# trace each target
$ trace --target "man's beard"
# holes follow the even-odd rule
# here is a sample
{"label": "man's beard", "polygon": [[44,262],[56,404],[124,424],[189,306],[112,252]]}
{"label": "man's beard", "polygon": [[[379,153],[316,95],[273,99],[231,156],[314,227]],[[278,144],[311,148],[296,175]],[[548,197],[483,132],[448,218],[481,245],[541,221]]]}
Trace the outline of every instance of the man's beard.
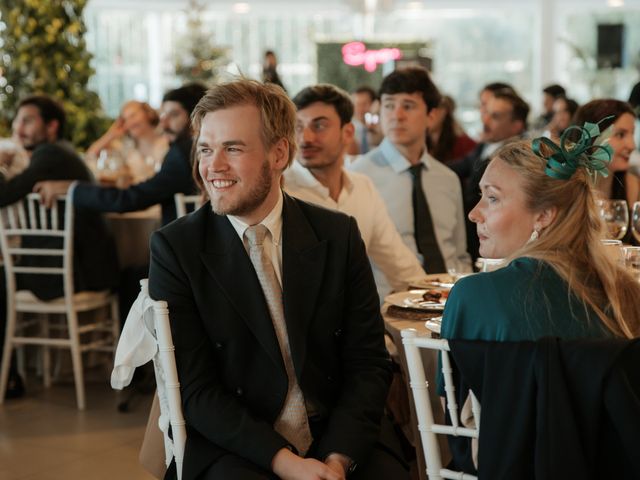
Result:
{"label": "man's beard", "polygon": [[229,205],[225,207],[220,205],[220,200],[215,201],[212,197],[211,202],[212,210],[218,215],[244,216],[256,210],[264,201],[271,190],[272,182],[270,167],[269,162],[265,160],[261,166],[260,175],[258,179],[257,184],[253,190],[247,193],[245,197],[238,199],[235,204]]}

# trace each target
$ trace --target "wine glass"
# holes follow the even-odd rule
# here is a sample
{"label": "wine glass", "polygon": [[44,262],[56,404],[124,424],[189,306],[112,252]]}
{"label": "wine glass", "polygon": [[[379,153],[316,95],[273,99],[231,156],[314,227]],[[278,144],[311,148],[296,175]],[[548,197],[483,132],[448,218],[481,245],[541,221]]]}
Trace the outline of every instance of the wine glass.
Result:
{"label": "wine glass", "polygon": [[640,202],[635,202],[633,206],[631,217],[631,226],[632,232],[637,242],[640,243]]}
{"label": "wine glass", "polygon": [[598,203],[600,217],[606,225],[608,231],[607,238],[612,239],[622,239],[627,232],[629,220],[629,212],[626,200],[599,200]]}

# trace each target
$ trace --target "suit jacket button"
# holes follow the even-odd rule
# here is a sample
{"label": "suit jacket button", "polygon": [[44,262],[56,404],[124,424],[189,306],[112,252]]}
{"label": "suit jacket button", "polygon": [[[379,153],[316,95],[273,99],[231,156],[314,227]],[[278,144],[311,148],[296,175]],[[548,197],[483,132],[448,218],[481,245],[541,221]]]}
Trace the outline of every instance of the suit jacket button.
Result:
{"label": "suit jacket button", "polygon": [[221,350],[223,346],[221,342],[216,342],[214,346],[215,346],[215,348],[219,350],[220,348]]}
{"label": "suit jacket button", "polygon": [[244,393],[242,388],[241,387],[237,387],[236,392],[235,392],[238,397],[242,396],[243,394]]}

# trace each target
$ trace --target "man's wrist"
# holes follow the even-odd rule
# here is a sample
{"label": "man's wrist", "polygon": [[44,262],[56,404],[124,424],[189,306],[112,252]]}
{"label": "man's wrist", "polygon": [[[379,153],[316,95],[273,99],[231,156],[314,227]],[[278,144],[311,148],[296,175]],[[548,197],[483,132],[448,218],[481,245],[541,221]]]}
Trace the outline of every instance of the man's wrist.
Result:
{"label": "man's wrist", "polygon": [[349,475],[355,470],[356,464],[351,458],[346,455],[336,452],[330,452],[324,459],[325,463],[330,460],[337,461],[343,466],[345,475]]}

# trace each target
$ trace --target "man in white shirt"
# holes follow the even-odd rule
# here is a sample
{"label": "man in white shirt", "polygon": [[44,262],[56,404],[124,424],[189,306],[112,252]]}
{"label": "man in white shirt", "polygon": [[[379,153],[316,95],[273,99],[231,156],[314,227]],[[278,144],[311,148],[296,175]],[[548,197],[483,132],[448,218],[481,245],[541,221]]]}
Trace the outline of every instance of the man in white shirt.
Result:
{"label": "man in white shirt", "polygon": [[425,69],[415,67],[394,71],[384,79],[381,86],[381,126],[386,137],[381,145],[353,163],[349,168],[369,176],[385,201],[388,211],[405,243],[421,260],[427,273],[437,273],[453,269],[459,272],[466,272],[471,269],[470,258],[466,251],[465,227],[460,183],[455,173],[428,154],[425,142],[427,129],[432,119],[433,109],[440,103],[440,95]]}
{"label": "man in white shirt", "polygon": [[[353,139],[354,127],[351,121],[353,105],[347,93],[333,85],[322,84],[305,88],[294,97],[293,101],[297,108],[296,132],[299,151],[296,162],[284,173],[284,188],[290,194],[303,200],[346,213],[356,219],[369,256],[384,275],[394,290],[406,289],[410,282],[424,277],[425,273],[416,257],[403,242],[387,212],[384,202],[370,179],[364,175],[346,171],[343,166],[343,156],[346,148]],[[379,293],[382,299],[389,291],[378,288]]]}

